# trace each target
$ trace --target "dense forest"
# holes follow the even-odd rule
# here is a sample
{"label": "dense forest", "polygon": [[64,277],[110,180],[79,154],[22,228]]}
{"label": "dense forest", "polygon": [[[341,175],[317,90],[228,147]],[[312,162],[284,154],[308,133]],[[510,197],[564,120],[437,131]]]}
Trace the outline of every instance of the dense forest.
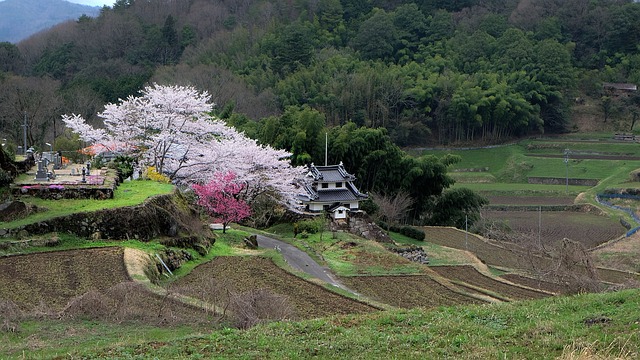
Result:
{"label": "dense forest", "polygon": [[209,92],[217,104],[217,115],[262,142],[292,151],[294,164],[323,163],[325,135],[328,131],[330,162],[342,161],[357,172],[365,190],[381,190],[386,182],[383,171],[394,172],[386,178],[396,180],[408,168],[421,168],[417,162],[392,171],[378,166],[383,160],[396,167],[402,162],[398,147],[469,143],[500,143],[519,136],[568,132],[572,106],[581,98],[596,101],[606,116],[614,113],[637,120],[640,110],[640,98],[634,95],[619,101],[601,90],[603,82],[640,83],[640,5],[628,0],[239,0],[119,0],[111,7],[104,7],[96,18],[82,17],[33,36],[17,44],[0,43],[0,136],[10,144],[22,144],[23,121],[27,122],[28,143],[44,149],[45,142],[54,143],[57,149],[67,147],[70,138],[60,121],[61,114],[77,113],[96,122],[104,104],[138,93],[148,83],[190,85]]}
{"label": "dense forest", "polygon": [[41,144],[61,134],[60,114],[74,112],[92,118],[104,104],[134,94],[148,82],[189,84],[211,92],[220,110],[243,116],[253,122],[282,115],[290,107],[308,106],[323,115],[326,126],[340,126],[352,121],[357,127],[385,128],[396,144],[403,146],[477,141],[498,142],[511,137],[535,133],[566,132],[571,102],[578,96],[600,97],[601,82],[639,82],[640,4],[618,0],[460,0],[454,1],[350,0],[118,0],[112,8],[104,7],[97,18],[83,17],[15,44],[0,43],[0,130],[5,138],[20,139],[23,116],[28,116],[30,144]]}

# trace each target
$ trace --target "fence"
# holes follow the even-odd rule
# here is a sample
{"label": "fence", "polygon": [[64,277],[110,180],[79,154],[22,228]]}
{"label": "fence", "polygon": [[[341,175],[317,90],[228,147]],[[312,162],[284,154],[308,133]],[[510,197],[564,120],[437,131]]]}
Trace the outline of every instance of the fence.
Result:
{"label": "fence", "polygon": [[[612,204],[611,202],[603,199],[621,199],[640,200],[640,195],[624,194],[597,194],[596,197],[596,201],[600,204],[627,213],[638,224],[640,224],[640,218],[633,209]],[[636,226],[636,227],[629,229],[625,236],[628,237],[634,234],[640,230],[640,226]]]}

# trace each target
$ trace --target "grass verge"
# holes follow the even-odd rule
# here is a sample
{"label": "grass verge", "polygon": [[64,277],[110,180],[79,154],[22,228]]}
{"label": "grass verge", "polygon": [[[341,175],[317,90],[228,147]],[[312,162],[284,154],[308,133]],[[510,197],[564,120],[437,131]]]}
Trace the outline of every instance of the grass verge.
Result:
{"label": "grass verge", "polygon": [[[65,356],[91,358],[162,358],[185,359],[208,358],[335,358],[347,359],[388,358],[447,358],[468,359],[489,358],[554,359],[588,347],[590,353],[609,358],[636,359],[640,348],[640,293],[637,289],[614,293],[593,294],[489,305],[440,308],[432,311],[414,310],[380,312],[362,316],[342,316],[299,322],[274,323],[259,326],[247,331],[226,329],[209,334],[183,338],[176,337],[175,341],[157,340],[151,341],[124,339],[100,349],[93,347],[81,347],[70,350]],[[26,333],[19,336],[29,337]]]}

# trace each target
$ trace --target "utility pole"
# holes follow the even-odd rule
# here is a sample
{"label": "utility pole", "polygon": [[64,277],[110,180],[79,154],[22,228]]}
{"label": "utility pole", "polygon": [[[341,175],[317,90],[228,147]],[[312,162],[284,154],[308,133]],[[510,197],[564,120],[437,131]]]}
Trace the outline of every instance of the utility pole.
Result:
{"label": "utility pole", "polygon": [[468,216],[469,215],[465,214],[465,250],[469,251],[468,250]]}
{"label": "utility pole", "polygon": [[565,149],[564,152],[564,160],[566,167],[566,194],[568,194],[568,167],[570,150],[569,149]]}
{"label": "utility pole", "polygon": [[328,133],[325,133],[325,166],[328,166]]}

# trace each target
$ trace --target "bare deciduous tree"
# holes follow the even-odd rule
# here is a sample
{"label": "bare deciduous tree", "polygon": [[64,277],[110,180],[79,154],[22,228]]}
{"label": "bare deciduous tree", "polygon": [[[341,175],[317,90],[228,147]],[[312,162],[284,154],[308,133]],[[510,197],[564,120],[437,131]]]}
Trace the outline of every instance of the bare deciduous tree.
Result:
{"label": "bare deciduous tree", "polygon": [[377,193],[372,193],[371,196],[373,200],[379,208],[377,214],[378,219],[393,224],[399,223],[406,218],[414,202],[408,193],[404,191],[401,191],[394,196]]}
{"label": "bare deciduous tree", "polygon": [[5,81],[0,81],[0,125],[0,133],[4,136],[11,139],[21,146],[23,138],[23,127],[25,116],[27,123],[27,140],[28,146],[36,145],[41,146],[47,141],[53,141],[53,135],[60,126],[58,119],[62,110],[62,101],[58,93],[61,84],[57,81],[47,78],[8,76]]}

